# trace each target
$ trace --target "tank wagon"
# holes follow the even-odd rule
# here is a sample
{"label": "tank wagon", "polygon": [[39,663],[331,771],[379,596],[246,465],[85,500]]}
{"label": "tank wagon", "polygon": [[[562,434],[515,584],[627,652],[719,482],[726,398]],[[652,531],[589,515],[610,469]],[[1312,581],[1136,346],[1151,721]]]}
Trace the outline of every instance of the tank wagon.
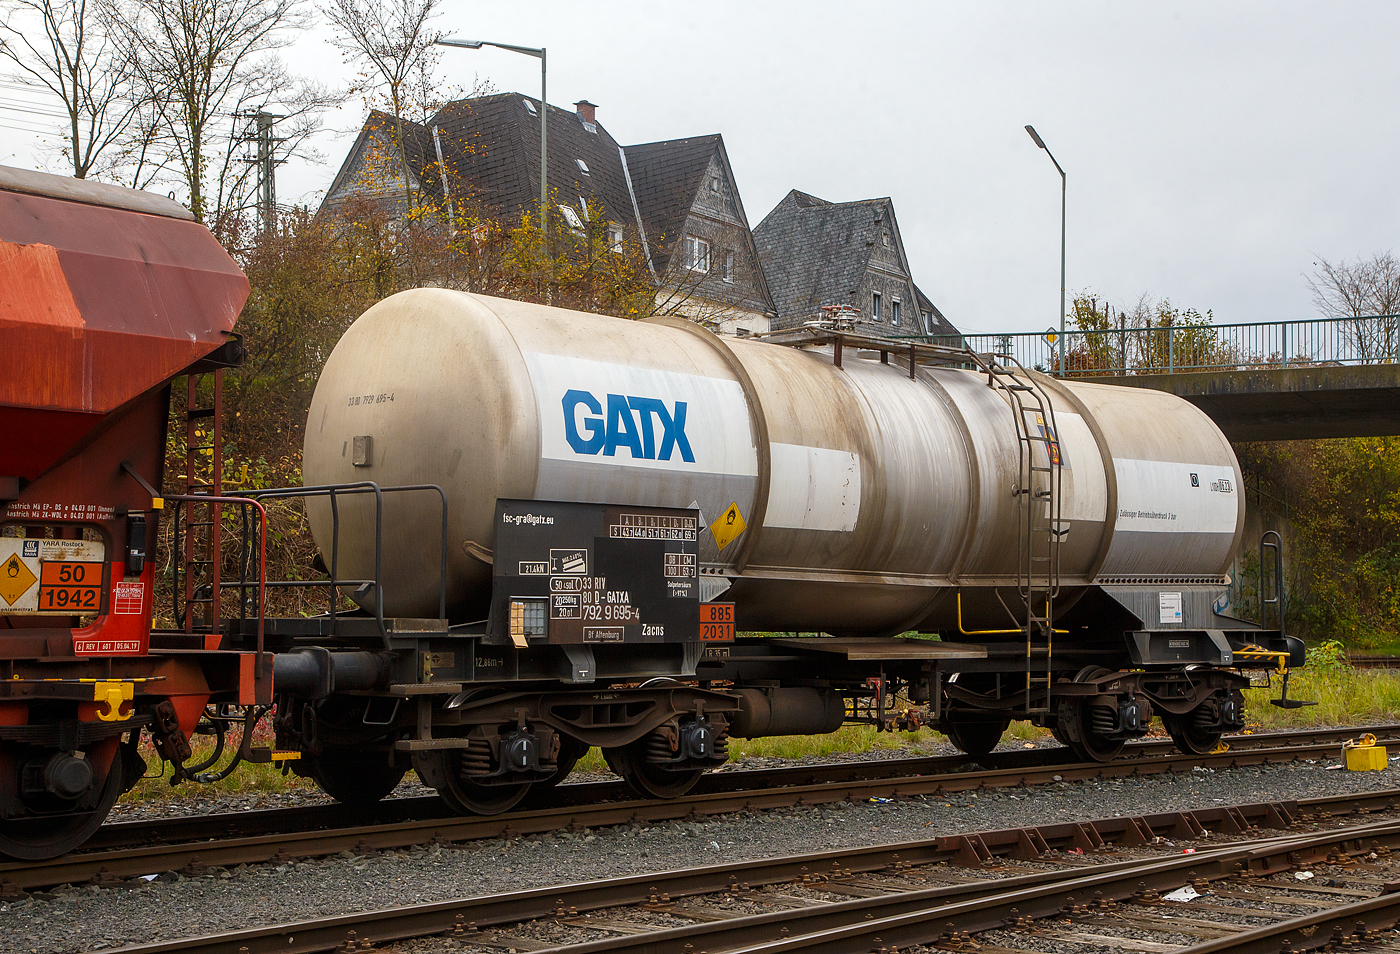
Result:
{"label": "tank wagon", "polygon": [[[303,487],[222,495],[218,397],[199,408],[194,378],[240,360],[233,323],[248,286],[211,237],[163,199],[5,171],[0,178],[0,236],[25,293],[0,301],[6,336],[28,334],[20,366],[0,383],[0,423],[33,435],[5,458],[4,550],[36,579],[14,598],[0,590],[0,852],[42,858],[81,843],[143,769],[135,745],[147,731],[181,779],[207,782],[246,760],[279,761],[346,803],[378,801],[412,768],[459,811],[496,812],[549,791],[593,745],[643,795],[674,797],[727,758],[729,739],[832,731],[851,721],[889,729],[933,725],[973,756],[989,752],[1014,718],[1049,727],[1082,759],[1107,760],[1159,716],[1183,752],[1206,752],[1241,721],[1247,672],[1302,664],[1299,640],[1230,613],[1226,572],[1241,544],[1244,506],[1236,457],[1208,417],[1171,395],[1050,378],[998,357],[829,322],[755,338],[720,337],[686,320],[625,321],[439,289],[410,290],[380,302],[354,323],[325,364],[307,420]],[[320,552],[315,581],[265,579],[263,504],[301,497]],[[184,374],[188,393],[186,493],[161,496],[169,388]],[[145,555],[163,520],[171,540],[170,630],[152,629],[153,560]],[[319,586],[327,611],[304,619],[267,618],[262,608],[270,586]],[[213,773],[228,728],[271,717],[276,748],[256,748],[249,730],[226,767]],[[119,297],[83,293],[118,272],[156,292]],[[187,739],[200,732],[219,740],[213,756],[195,765]],[[101,579],[92,594],[59,578],[81,565]],[[62,394],[47,369],[73,366]],[[96,333],[109,325],[141,338],[133,342]]]}

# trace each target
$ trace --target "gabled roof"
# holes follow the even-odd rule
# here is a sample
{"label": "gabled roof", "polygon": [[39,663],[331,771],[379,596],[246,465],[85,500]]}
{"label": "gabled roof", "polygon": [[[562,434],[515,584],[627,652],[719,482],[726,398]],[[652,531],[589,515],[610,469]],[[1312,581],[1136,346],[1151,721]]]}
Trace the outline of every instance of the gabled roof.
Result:
{"label": "gabled roof", "polygon": [[[436,115],[448,166],[481,203],[503,214],[514,215],[538,208],[540,181],[540,101],[511,92],[452,102]],[[579,208],[578,198],[585,198],[592,212],[601,202],[605,216],[613,222],[632,223],[635,217],[622,168],[619,146],[602,125],[595,122],[591,132],[575,112],[550,105],[547,118],[548,188],[555,203]],[[583,159],[587,172],[578,164]]]}
{"label": "gabled roof", "polygon": [[[817,315],[824,304],[851,304],[886,229],[894,235],[893,249],[905,274],[912,279],[894,215],[892,200],[888,197],[834,203],[794,189],[752,230],[769,290],[782,320],[798,320]],[[921,311],[930,311],[951,335],[958,333],[915,285]]]}
{"label": "gabled roof", "polygon": [[[353,181],[362,157],[372,148],[388,150],[393,140],[392,132],[394,123],[392,115],[374,108],[368,115],[356,139],[326,193],[326,201],[332,201],[347,190],[357,191],[356,186],[367,186],[371,183],[357,183]],[[408,119],[401,119],[404,132],[405,152],[411,174],[416,179],[421,179],[427,163],[432,161],[433,147],[430,129]],[[398,169],[397,157],[386,152],[384,159]],[[367,191],[381,191],[378,187]],[[378,146],[371,146],[377,140]]]}
{"label": "gabled roof", "polygon": [[704,174],[721,143],[721,136],[715,134],[685,139],[664,141],[626,147],[626,155],[633,188],[657,273],[664,273],[670,253],[674,251],[688,213],[701,186]]}
{"label": "gabled roof", "polygon": [[[433,128],[437,126],[452,189],[467,188],[470,196],[497,214],[512,217],[538,209],[540,182],[540,101],[512,92],[449,102],[424,125],[405,120],[405,144],[409,169],[427,195],[441,196],[441,178],[437,166]],[[580,209],[579,198],[586,199],[591,214],[601,205],[606,219],[624,224],[636,221],[617,143],[599,123],[589,131],[575,112],[551,106],[547,117],[548,189],[554,202]],[[391,130],[393,121],[389,114],[373,110],[327,194],[329,200],[354,184],[348,181],[359,157],[378,130]],[[382,149],[392,137],[379,136]],[[577,162],[582,159],[588,170],[586,174]]]}
{"label": "gabled roof", "polygon": [[752,230],[769,287],[779,314],[784,318],[812,317],[824,304],[849,303],[867,269],[880,228],[876,215],[883,215],[889,200],[878,199],[833,203],[794,189]]}
{"label": "gabled roof", "polygon": [[[548,186],[553,202],[581,210],[580,199],[585,199],[590,216],[601,214],[609,221],[638,228],[654,276],[664,275],[690,215],[695,212],[707,171],[714,162],[729,185],[724,212],[700,211],[701,218],[715,215],[744,230],[744,254],[752,257],[755,289],[763,311],[772,310],[722,136],[717,134],[624,147],[626,153],[600,123],[585,123],[578,113],[550,106],[547,113]],[[473,199],[494,215],[510,218],[538,209],[540,182],[540,101],[517,93],[503,93],[450,102],[425,124],[406,123],[409,172],[428,196],[442,195],[442,177],[435,160],[440,143],[453,196]],[[382,145],[392,140],[375,134],[375,129],[392,127],[392,117],[373,111],[327,193],[325,205],[337,204],[358,185],[352,180],[376,137]],[[578,104],[591,118],[594,104],[583,101]],[[393,198],[381,189],[373,194],[389,201]]]}

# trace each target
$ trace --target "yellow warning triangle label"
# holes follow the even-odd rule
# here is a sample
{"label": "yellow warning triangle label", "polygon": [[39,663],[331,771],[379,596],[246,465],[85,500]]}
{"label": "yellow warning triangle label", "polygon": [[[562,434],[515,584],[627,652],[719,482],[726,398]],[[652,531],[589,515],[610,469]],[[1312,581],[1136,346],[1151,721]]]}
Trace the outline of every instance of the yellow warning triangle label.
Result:
{"label": "yellow warning triangle label", "polygon": [[719,549],[723,550],[746,529],[746,524],[740,512],[737,502],[730,505],[709,527]]}
{"label": "yellow warning triangle label", "polygon": [[0,565],[0,597],[4,598],[9,605],[14,605],[33,585],[37,580],[36,574],[13,552],[9,558]]}

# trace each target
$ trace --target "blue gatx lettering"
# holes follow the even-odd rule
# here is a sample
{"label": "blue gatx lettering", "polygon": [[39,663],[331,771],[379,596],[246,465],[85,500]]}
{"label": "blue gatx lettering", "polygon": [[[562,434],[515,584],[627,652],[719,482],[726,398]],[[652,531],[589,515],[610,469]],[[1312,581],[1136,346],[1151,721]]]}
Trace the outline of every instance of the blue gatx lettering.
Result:
{"label": "blue gatx lettering", "polygon": [[[577,454],[615,456],[619,448],[627,449],[633,459],[669,460],[677,450],[684,462],[695,463],[694,454],[685,432],[687,402],[677,401],[670,410],[663,401],[655,398],[606,394],[606,414],[602,403],[588,391],[569,389],[562,400],[566,441]],[[656,425],[660,423],[660,440],[658,449]]]}

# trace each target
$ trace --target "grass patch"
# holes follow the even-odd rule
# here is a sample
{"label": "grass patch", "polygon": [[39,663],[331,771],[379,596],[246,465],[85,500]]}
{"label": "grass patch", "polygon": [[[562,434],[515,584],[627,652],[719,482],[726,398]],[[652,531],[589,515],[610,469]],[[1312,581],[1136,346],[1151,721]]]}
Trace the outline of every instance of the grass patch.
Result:
{"label": "grass patch", "polygon": [[[941,733],[926,728],[911,732],[878,732],[870,725],[848,725],[829,735],[801,736],[780,736],[752,739],[731,739],[729,745],[731,761],[753,758],[797,759],[885,750],[909,750],[913,755],[931,754],[935,746],[947,743],[947,738]],[[1014,722],[1003,737],[1004,741],[1027,741],[1049,736],[1049,731],[1024,722]],[[593,748],[577,764],[577,771],[600,772],[608,770],[600,750]]]}
{"label": "grass patch", "polygon": [[1280,697],[1280,679],[1275,675],[1272,688],[1249,689],[1245,693],[1245,713],[1250,724],[1266,729],[1284,729],[1303,726],[1334,726],[1395,721],[1400,710],[1400,675],[1390,670],[1344,670],[1336,672],[1321,672],[1303,669],[1293,671],[1288,697],[1302,700],[1317,701],[1318,705],[1289,710],[1272,706],[1268,700]]}

